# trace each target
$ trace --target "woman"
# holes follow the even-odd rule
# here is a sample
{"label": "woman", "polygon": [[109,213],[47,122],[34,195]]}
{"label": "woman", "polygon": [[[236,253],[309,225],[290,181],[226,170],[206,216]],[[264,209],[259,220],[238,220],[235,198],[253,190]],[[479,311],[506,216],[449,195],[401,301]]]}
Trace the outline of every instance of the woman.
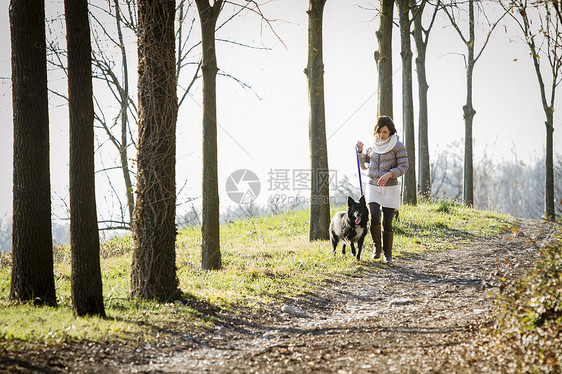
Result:
{"label": "woman", "polygon": [[[360,157],[360,165],[363,170],[368,170],[369,181],[365,193],[371,218],[370,231],[374,243],[373,258],[378,259],[383,251],[386,263],[392,263],[392,250],[393,236],[392,221],[395,210],[399,208],[400,190],[397,178],[403,175],[409,167],[408,158],[405,146],[398,139],[395,126],[391,118],[387,116],[379,116],[374,129],[374,144],[363,152],[364,144],[359,140],[356,146]],[[381,244],[381,225],[380,212],[382,206],[383,218],[382,247]]]}

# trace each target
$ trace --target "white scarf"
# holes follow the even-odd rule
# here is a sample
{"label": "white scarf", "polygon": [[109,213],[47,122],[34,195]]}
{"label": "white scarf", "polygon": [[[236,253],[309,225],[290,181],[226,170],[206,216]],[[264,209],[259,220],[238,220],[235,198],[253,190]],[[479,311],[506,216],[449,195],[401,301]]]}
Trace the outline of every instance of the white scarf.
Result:
{"label": "white scarf", "polygon": [[373,152],[377,153],[378,154],[384,154],[392,150],[395,146],[397,144],[398,138],[397,134],[390,135],[386,140],[382,141],[379,137],[377,133],[374,137],[374,143],[372,148]]}

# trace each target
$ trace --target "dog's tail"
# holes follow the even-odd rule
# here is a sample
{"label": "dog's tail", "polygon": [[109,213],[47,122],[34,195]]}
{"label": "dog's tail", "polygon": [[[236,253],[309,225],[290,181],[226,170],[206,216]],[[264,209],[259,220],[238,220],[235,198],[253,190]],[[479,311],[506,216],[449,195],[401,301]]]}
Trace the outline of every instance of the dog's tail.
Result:
{"label": "dog's tail", "polygon": [[336,248],[339,242],[339,237],[332,231],[334,230],[330,230],[330,239],[333,249],[334,253],[336,252]]}

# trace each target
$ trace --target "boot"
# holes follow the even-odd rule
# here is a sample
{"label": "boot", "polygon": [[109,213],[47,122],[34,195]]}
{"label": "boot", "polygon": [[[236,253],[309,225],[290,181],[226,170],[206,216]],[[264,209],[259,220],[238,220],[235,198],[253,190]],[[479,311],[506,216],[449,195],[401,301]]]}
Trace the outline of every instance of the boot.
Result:
{"label": "boot", "polygon": [[374,244],[373,251],[373,259],[377,259],[380,258],[382,252],[381,235],[381,226],[380,224],[378,225],[371,225],[370,230],[372,238]]}
{"label": "boot", "polygon": [[394,231],[389,231],[391,232],[384,232],[382,233],[383,237],[383,248],[385,260],[386,263],[392,264],[392,255],[393,237]]}

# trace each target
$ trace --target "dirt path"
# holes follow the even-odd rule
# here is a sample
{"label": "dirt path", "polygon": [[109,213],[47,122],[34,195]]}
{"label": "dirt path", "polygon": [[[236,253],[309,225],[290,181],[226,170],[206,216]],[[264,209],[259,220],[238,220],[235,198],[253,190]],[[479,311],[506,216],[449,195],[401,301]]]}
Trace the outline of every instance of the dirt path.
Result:
{"label": "dirt path", "polygon": [[522,220],[519,225],[519,236],[508,233],[500,237],[475,241],[457,250],[429,253],[413,259],[396,258],[393,266],[375,266],[366,274],[329,287],[316,294],[310,294],[290,304],[272,306],[270,311],[254,318],[248,315],[226,323],[204,336],[194,337],[193,349],[169,353],[164,357],[155,357],[147,364],[128,363],[114,368],[121,372],[150,373],[334,373],[385,373],[389,372],[410,373],[437,372],[445,360],[454,361],[455,357],[447,356],[447,347],[470,341],[475,332],[493,321],[495,312],[493,295],[501,283],[501,278],[510,278],[532,266],[542,244],[553,237],[557,226],[533,220]]}

